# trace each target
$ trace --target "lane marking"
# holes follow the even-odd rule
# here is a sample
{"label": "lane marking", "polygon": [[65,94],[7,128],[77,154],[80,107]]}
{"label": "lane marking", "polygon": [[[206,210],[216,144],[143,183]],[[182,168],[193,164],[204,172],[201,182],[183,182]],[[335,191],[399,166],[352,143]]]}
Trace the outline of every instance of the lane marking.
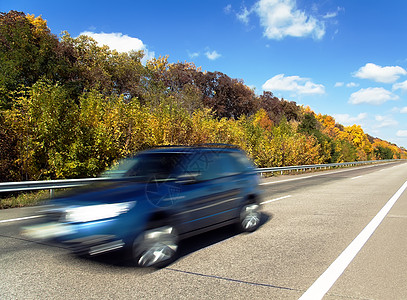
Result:
{"label": "lane marking", "polygon": [[407,189],[407,180],[390,199],[370,222],[328,268],[310,287],[298,300],[311,300],[322,299],[336,281],[342,274],[367,241],[377,228],[386,216],[390,210],[402,194]]}
{"label": "lane marking", "polygon": [[35,216],[31,216],[19,218],[4,220],[0,220],[0,223],[4,223],[11,222],[20,221],[30,219],[42,217],[41,215],[37,215]]}
{"label": "lane marking", "polygon": [[262,205],[273,202],[277,201],[291,197],[291,195],[288,195],[284,196],[277,198],[264,201],[260,203]]}
{"label": "lane marking", "polygon": [[321,176],[322,174],[318,175],[313,175],[307,176],[296,178],[287,179],[278,181],[270,182],[266,182],[258,184],[260,185],[265,185],[276,184],[285,182],[294,181],[298,180],[303,179],[309,178],[317,176]]}
{"label": "lane marking", "polygon": [[350,179],[352,180],[357,179],[363,177],[361,174],[360,176],[357,176]]}
{"label": "lane marking", "polygon": [[[354,170],[355,169],[347,169],[339,171],[338,171],[326,173],[321,174],[317,174],[301,177],[294,178],[282,180],[280,181],[267,182],[261,183],[258,185],[263,185],[276,184],[286,182],[293,181],[310,178],[320,176],[335,174],[346,172]],[[375,167],[378,165],[370,165],[372,166],[367,166],[362,169],[367,168]]]}

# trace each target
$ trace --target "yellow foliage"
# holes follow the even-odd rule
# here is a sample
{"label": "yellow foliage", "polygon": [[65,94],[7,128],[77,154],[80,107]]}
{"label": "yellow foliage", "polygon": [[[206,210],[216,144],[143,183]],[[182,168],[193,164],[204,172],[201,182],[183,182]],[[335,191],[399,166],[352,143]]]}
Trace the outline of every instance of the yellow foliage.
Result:
{"label": "yellow foliage", "polygon": [[340,132],[339,128],[336,127],[335,119],[331,116],[318,114],[317,116],[316,114],[316,119],[323,125],[323,129],[322,132],[332,138],[337,138]]}
{"label": "yellow foliage", "polygon": [[303,113],[306,114],[311,114],[315,115],[314,111],[307,105],[308,106],[303,107]]}
{"label": "yellow foliage", "polygon": [[373,146],[372,144],[373,149],[378,149],[379,147],[386,148],[390,149],[393,153],[393,159],[406,159],[407,157],[407,152],[393,144],[391,144],[386,141],[384,141],[380,139],[374,139],[374,141]]}
{"label": "yellow foliage", "polygon": [[37,17],[34,16],[34,14],[30,15],[31,14],[27,14],[26,17],[33,26],[34,24],[35,29],[35,33],[38,34],[42,33],[46,33],[50,32],[50,31],[47,25],[47,21],[42,18],[41,15]]}
{"label": "yellow foliage", "polygon": [[346,140],[350,142],[357,148],[358,152],[357,151],[358,159],[361,160],[367,160],[370,156],[372,154],[373,148],[366,135],[360,125],[354,125],[350,126],[346,126],[344,127],[344,131],[340,131],[339,134],[339,139]]}
{"label": "yellow foliage", "polygon": [[166,71],[169,66],[168,60],[169,56],[168,55],[166,56],[159,56],[159,58],[153,58],[148,61],[146,66],[149,70],[161,72]]}
{"label": "yellow foliage", "polygon": [[263,109],[260,109],[254,116],[253,124],[256,125],[257,125],[266,130],[271,131],[272,127],[273,127],[273,123],[268,116],[267,112]]}

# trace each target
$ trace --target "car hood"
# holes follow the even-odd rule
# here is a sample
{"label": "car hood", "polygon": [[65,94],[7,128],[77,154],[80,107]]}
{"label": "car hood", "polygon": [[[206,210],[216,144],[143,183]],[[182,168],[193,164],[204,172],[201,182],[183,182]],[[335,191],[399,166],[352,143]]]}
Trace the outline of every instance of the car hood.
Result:
{"label": "car hood", "polygon": [[58,206],[67,206],[105,204],[138,200],[146,197],[146,188],[151,183],[145,183],[135,182],[131,180],[114,180],[110,181],[100,182],[84,186],[65,193],[49,203]]}

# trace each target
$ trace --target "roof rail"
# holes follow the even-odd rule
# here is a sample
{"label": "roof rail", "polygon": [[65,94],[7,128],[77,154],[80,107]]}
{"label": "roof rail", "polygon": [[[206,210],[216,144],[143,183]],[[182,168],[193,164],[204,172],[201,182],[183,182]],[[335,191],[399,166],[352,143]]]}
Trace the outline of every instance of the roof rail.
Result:
{"label": "roof rail", "polygon": [[159,145],[151,146],[151,149],[156,148],[163,148],[178,147],[192,147],[188,145],[174,145],[170,144],[172,145]]}
{"label": "roof rail", "polygon": [[202,147],[210,147],[227,148],[240,148],[236,145],[223,143],[206,143],[202,144],[199,144],[195,146]]}
{"label": "roof rail", "polygon": [[167,148],[176,147],[192,147],[190,148],[197,147],[208,147],[227,148],[240,148],[236,145],[223,143],[202,143],[202,144],[184,145],[161,145],[151,147],[153,148],[164,148],[169,147]]}

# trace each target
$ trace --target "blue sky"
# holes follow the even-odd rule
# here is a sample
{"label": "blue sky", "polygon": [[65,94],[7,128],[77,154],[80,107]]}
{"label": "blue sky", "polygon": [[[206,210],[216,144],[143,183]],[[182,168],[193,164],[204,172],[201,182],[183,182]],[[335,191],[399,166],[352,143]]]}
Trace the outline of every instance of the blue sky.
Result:
{"label": "blue sky", "polygon": [[334,116],[337,122],[346,125],[358,124],[369,134],[407,148],[407,17],[407,0],[323,0],[319,1],[299,0],[249,0],[243,1],[219,0],[183,1],[179,0],[117,1],[63,1],[1,0],[0,11],[17,10],[43,17],[54,34],[58,35],[65,30],[75,37],[83,33],[93,36],[97,40],[121,51],[144,49],[147,58],[169,55],[169,62],[185,61],[193,62],[204,71],[219,71],[233,78],[240,78],[259,95],[266,89],[281,98],[294,101],[301,105],[309,105],[315,112]]}

